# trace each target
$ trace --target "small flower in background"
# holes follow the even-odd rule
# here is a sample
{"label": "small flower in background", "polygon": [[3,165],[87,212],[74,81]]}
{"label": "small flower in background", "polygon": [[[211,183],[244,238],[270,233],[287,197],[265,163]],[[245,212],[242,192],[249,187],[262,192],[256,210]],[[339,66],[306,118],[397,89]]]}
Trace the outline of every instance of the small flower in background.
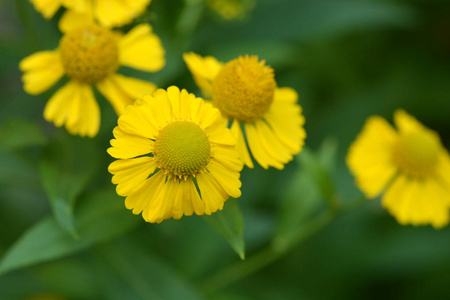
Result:
{"label": "small flower in background", "polygon": [[116,192],[125,198],[125,206],[135,214],[141,213],[146,222],[159,223],[168,218],[180,219],[184,215],[192,215],[195,211],[197,215],[210,214],[222,209],[225,201],[230,197],[240,197],[240,172],[243,166],[235,149],[235,141],[219,111],[207,103],[184,90],[180,91],[177,87],[172,86],[165,90],[160,89],[138,100],[132,105],[127,106],[123,115],[119,117],[118,125],[113,131],[115,139],[111,140],[112,147],[108,149],[108,153],[117,160],[110,164],[109,172],[113,174],[112,182],[117,185]]}
{"label": "small flower in background", "polygon": [[48,19],[52,18],[61,6],[64,6],[67,10],[62,17],[61,22],[64,22],[68,20],[84,20],[87,18],[94,18],[100,25],[107,27],[116,27],[124,25],[130,22],[136,17],[143,13],[148,5],[150,4],[151,0],[134,0],[132,1],[126,0],[45,0],[29,0],[34,5],[35,9]]}
{"label": "small flower in background", "polygon": [[[256,56],[242,56],[225,64],[218,62],[213,56],[202,57],[194,53],[186,53],[183,57],[197,84],[207,98],[212,96],[212,102],[221,112],[223,116],[232,121],[231,130],[237,141],[237,149],[243,163],[253,169],[253,163],[249,153],[248,146],[256,161],[264,168],[271,166],[282,170],[285,164],[292,160],[293,156],[301,151],[306,134],[303,128],[304,118],[301,113],[301,108],[297,103],[298,96],[295,90],[286,87],[278,89],[274,76],[273,69],[265,65],[265,61],[259,61]],[[244,132],[247,139],[247,144],[244,138]]]}
{"label": "small flower in background", "polygon": [[84,25],[76,26],[67,31],[61,39],[59,46],[56,50],[38,52],[27,57],[21,61],[19,67],[24,73],[22,79],[25,91],[33,95],[40,94],[53,86],[65,73],[71,80],[54,94],[48,102],[44,110],[44,116],[47,121],[52,122],[58,127],[64,125],[71,134],[92,137],[97,134],[100,124],[100,114],[99,107],[94,97],[92,85],[96,85],[98,89],[113,106],[118,115],[122,113],[125,106],[144,94],[152,93],[156,88],[155,84],[140,79],[132,78],[117,74],[118,66],[126,66],[149,72],[159,71],[165,64],[164,56],[165,52],[158,37],[153,33],[150,25],[142,24],[135,27],[126,34],[122,35],[93,23],[88,23]]}
{"label": "small flower in background", "polygon": [[255,4],[255,0],[207,0],[207,6],[218,15],[225,20],[232,20],[239,19],[243,18],[246,14],[254,8]]}
{"label": "small flower in background", "polygon": [[357,139],[351,146],[347,158],[347,163],[350,170],[354,175],[358,186],[368,198],[374,198],[383,193],[382,204],[397,220],[401,224],[423,225],[432,224],[436,229],[449,223],[450,193],[450,158],[448,152],[442,145],[437,133],[425,127],[414,118],[402,110],[397,110],[394,115],[397,131],[381,117],[375,116],[368,119]]}

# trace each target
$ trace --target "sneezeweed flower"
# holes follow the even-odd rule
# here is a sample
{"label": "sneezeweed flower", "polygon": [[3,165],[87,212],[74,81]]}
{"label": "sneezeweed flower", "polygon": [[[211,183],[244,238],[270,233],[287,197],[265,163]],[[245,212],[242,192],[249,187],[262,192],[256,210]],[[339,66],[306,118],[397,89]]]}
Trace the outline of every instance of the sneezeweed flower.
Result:
{"label": "sneezeweed flower", "polygon": [[[286,87],[278,89],[274,76],[273,69],[265,64],[265,60],[259,62],[256,56],[242,56],[225,64],[218,61],[212,56],[202,57],[194,53],[185,53],[184,59],[197,84],[207,98],[211,97],[214,106],[220,110],[223,116],[231,122],[231,130],[237,141],[237,149],[243,163],[252,169],[254,165],[248,149],[249,148],[255,160],[264,168],[271,166],[282,170],[285,164],[292,160],[293,156],[301,151],[306,134],[303,128],[304,118],[301,113],[301,108],[297,103],[298,96],[295,90]],[[247,139],[247,144],[244,137],[244,132]]]}
{"label": "sneezeweed flower", "polygon": [[381,117],[375,116],[368,119],[362,131],[350,148],[347,158],[347,163],[356,180],[358,186],[368,198],[374,198],[383,193],[382,204],[397,220],[401,224],[423,225],[432,224],[436,229],[449,223],[450,193],[450,157],[447,151],[442,145],[437,133],[425,127],[414,118],[401,109],[394,113],[394,120],[397,130]]}
{"label": "sneezeweed flower", "polygon": [[87,18],[93,18],[101,25],[105,27],[115,27],[124,25],[130,22],[136,17],[143,13],[148,5],[150,4],[151,0],[134,0],[132,1],[126,0],[52,0],[30,0],[34,7],[39,12],[47,19],[51,19],[61,6],[67,9],[62,18],[62,22],[73,20],[83,20]]}
{"label": "sneezeweed flower", "polygon": [[108,29],[92,23],[88,23],[67,31],[62,38],[56,50],[38,52],[27,57],[21,61],[19,67],[24,73],[22,78],[25,92],[35,95],[50,89],[65,73],[71,80],[54,94],[48,102],[44,110],[44,116],[47,121],[52,122],[58,127],[64,125],[70,134],[93,137],[97,134],[100,124],[100,111],[92,90],[94,84],[111,104],[119,116],[123,112],[125,106],[144,94],[150,93],[157,89],[155,84],[142,80],[121,75],[117,73],[119,66],[126,66],[149,72],[155,72],[159,70],[165,65],[164,50],[158,37],[153,33],[150,25],[142,24],[135,27],[125,35],[121,35]]}
{"label": "sneezeweed flower", "polygon": [[240,196],[240,172],[243,166],[235,149],[235,140],[220,114],[211,104],[207,103],[184,90],[180,91],[177,87],[173,86],[165,90],[160,89],[154,92],[152,96],[147,95],[126,107],[125,112],[118,120],[118,125],[113,131],[115,139],[110,140],[112,147],[108,149],[108,153],[117,160],[111,163],[108,170],[113,174],[112,183],[117,184],[116,191],[121,196],[125,196],[125,206],[135,214],[141,214],[146,222],[159,223],[168,218],[180,219],[184,215],[192,215],[195,211],[197,215],[210,214],[222,209],[225,202],[230,196],[236,198]]}
{"label": "sneezeweed flower", "polygon": [[250,11],[254,8],[255,4],[255,0],[207,0],[207,4],[210,9],[222,18],[229,21],[232,20],[241,19]]}

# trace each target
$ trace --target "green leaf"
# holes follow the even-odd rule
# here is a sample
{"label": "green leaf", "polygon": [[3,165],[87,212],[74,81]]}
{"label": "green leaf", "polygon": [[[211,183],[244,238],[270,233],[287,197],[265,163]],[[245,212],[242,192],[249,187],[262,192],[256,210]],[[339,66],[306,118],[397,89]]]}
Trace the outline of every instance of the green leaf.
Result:
{"label": "green leaf", "polygon": [[7,252],[1,261],[0,266],[0,274],[20,268],[65,256],[76,252],[101,242],[106,241],[123,234],[127,232],[137,225],[141,219],[133,215],[125,209],[122,198],[117,195],[112,187],[98,191],[85,199],[79,209],[75,214],[75,223],[79,231],[79,239],[74,239],[57,224],[54,218],[48,217],[39,222],[23,234],[19,239]]}
{"label": "green leaf", "polygon": [[36,123],[28,120],[17,117],[13,117],[15,118],[10,118],[4,121],[0,124],[0,150],[13,150],[30,146],[42,145],[46,143],[46,138],[41,129]]}
{"label": "green leaf", "polygon": [[73,216],[73,210],[76,198],[82,193],[95,173],[98,167],[98,150],[92,140],[88,140],[76,137],[71,137],[67,134],[63,134],[50,142],[42,158],[39,166],[42,185],[48,197],[54,215],[57,222],[63,229],[72,234],[74,238],[78,237],[75,226]]}
{"label": "green leaf", "polygon": [[243,261],[245,258],[245,245],[243,235],[243,217],[236,199],[232,198],[227,200],[222,211],[219,211],[209,216],[204,216],[204,218],[213,229],[220,235],[228,241],[228,242]]}

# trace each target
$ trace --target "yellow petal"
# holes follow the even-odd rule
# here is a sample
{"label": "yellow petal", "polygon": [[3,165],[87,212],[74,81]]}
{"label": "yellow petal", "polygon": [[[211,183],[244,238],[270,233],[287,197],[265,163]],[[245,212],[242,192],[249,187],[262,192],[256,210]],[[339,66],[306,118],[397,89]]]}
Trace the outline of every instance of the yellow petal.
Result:
{"label": "yellow petal", "polygon": [[238,154],[236,148],[232,146],[220,145],[216,145],[210,150],[212,150],[213,156],[216,160],[220,161],[220,163],[229,169],[237,172],[241,171],[243,167],[243,162],[238,158]]}
{"label": "yellow petal", "polygon": [[66,10],[60,19],[58,23],[58,26],[61,32],[66,33],[79,27],[87,24],[91,24],[94,22],[92,12],[92,10],[88,10],[84,12],[81,12],[73,10]]}
{"label": "yellow petal", "polygon": [[118,122],[120,129],[130,134],[146,138],[154,139],[159,133],[159,124],[154,116],[152,112],[152,108],[149,104],[149,102],[142,99],[138,99],[134,105],[130,105],[126,107],[126,111],[123,115],[119,117]]}
{"label": "yellow petal", "polygon": [[242,161],[247,167],[252,168],[254,167],[253,162],[250,156],[248,148],[245,141],[243,133],[241,127],[240,122],[234,119],[231,127],[231,131],[236,140],[236,149],[238,152],[239,156]]}
{"label": "yellow petal", "polygon": [[427,128],[422,125],[416,118],[410,115],[403,110],[401,109],[400,109],[395,111],[394,116],[394,122],[399,131],[399,132],[404,133],[415,131],[427,130]]}
{"label": "yellow petal", "polygon": [[159,71],[165,64],[165,59],[164,57],[165,53],[160,40],[156,35],[152,33],[152,27],[147,24],[142,24],[135,27],[122,37],[119,43],[119,64],[141,70],[151,72]]}
{"label": "yellow petal", "polygon": [[184,190],[183,192],[186,198],[185,205],[183,208],[185,216],[186,215],[192,215],[192,214],[191,210],[197,214],[198,215],[203,215],[205,212],[205,206],[198,193],[194,183],[193,180],[187,180],[186,182],[182,182],[182,186],[180,187]]}
{"label": "yellow petal", "polygon": [[61,5],[61,0],[30,0],[30,1],[38,12],[39,12],[47,19],[49,19],[53,17],[53,16],[60,7]]}
{"label": "yellow petal", "polygon": [[210,215],[210,214],[223,209],[224,202],[230,197],[217,182],[209,173],[203,173],[205,174],[200,174],[196,177],[199,188],[201,194],[201,198],[204,204],[205,208],[205,214]]}
{"label": "yellow petal", "polygon": [[75,12],[85,13],[92,9],[92,0],[60,0],[67,9],[77,11]]}
{"label": "yellow petal", "polygon": [[437,228],[447,225],[449,221],[450,191],[443,189],[434,179],[424,180],[415,180],[401,175],[396,178],[383,197],[382,204],[397,220],[402,225],[411,224],[417,226],[430,224]]}
{"label": "yellow petal", "polygon": [[271,157],[264,147],[258,133],[254,123],[245,123],[245,128],[248,144],[251,152],[256,161],[260,164],[263,168],[268,169],[269,166],[272,166],[278,169],[283,169],[284,165]]}
{"label": "yellow petal", "polygon": [[20,62],[19,67],[24,73],[22,80],[24,84],[24,90],[28,93],[33,95],[42,93],[47,90],[57,82],[64,74],[64,70],[59,53],[58,51],[42,51],[33,54],[25,58]]}
{"label": "yellow petal", "polygon": [[207,168],[210,173],[216,180],[224,190],[227,194],[234,198],[237,198],[241,196],[240,186],[242,185],[239,179],[241,173],[230,170],[222,165],[218,160],[213,158],[209,164],[208,164]]}
{"label": "yellow petal", "polygon": [[293,157],[288,148],[284,146],[280,140],[275,135],[270,127],[265,122],[261,120],[254,121],[257,134],[258,132],[259,139],[263,147],[269,156],[270,156],[276,161],[280,163],[285,164],[292,160]]}
{"label": "yellow petal", "polygon": [[132,192],[153,173],[156,168],[156,164],[153,158],[145,156],[146,157],[142,157],[130,159],[120,159],[113,162],[109,165],[108,170],[111,174],[115,174],[112,178],[112,183],[117,184],[116,191],[118,195],[123,196],[127,196]]}
{"label": "yellow petal", "polygon": [[165,183],[165,177],[162,172],[158,172],[146,180],[131,193],[125,200],[125,205],[127,209],[132,209],[132,214],[138,214],[142,212],[142,215],[145,220],[148,221],[147,216],[149,206],[154,197],[159,194],[163,187]]}
{"label": "yellow petal", "polygon": [[368,198],[373,198],[380,194],[397,171],[392,162],[392,158],[393,148],[397,138],[397,134],[389,123],[379,116],[374,116],[367,120],[360,134],[350,147],[346,160],[348,167],[355,177],[356,183]]}
{"label": "yellow petal", "polygon": [[147,94],[153,93],[156,89],[156,85],[150,82],[139,79],[128,77],[118,74],[113,74],[96,84],[99,90],[111,104],[119,116],[123,114],[126,106],[133,103],[136,99],[141,97]]}
{"label": "yellow petal", "polygon": [[301,113],[301,107],[296,104],[298,97],[296,91],[290,88],[276,88],[274,96],[274,101],[271,106],[269,112],[264,115],[264,119],[268,122],[276,137],[290,150],[291,154],[296,154],[300,152],[304,143],[304,139],[306,138],[306,133],[303,127],[305,120]]}
{"label": "yellow petal", "polygon": [[114,128],[113,132],[115,139],[110,140],[111,146],[107,151],[112,157],[124,159],[131,158],[150,153],[152,150],[154,142],[148,138],[146,138],[139,136],[123,132],[118,125],[117,127]]}
{"label": "yellow petal", "polygon": [[95,15],[100,24],[107,27],[116,27],[124,25],[131,22],[133,19],[143,13],[151,1],[152,0],[95,0],[94,5]]}
{"label": "yellow petal", "polygon": [[71,134],[76,135],[93,137],[97,134],[100,126],[100,112],[99,107],[94,97],[92,89],[89,85],[80,83],[75,81],[70,81],[53,95],[51,99],[48,102],[44,110],[44,116],[46,120],[54,123],[58,127],[65,124],[66,128]]}
{"label": "yellow petal", "polygon": [[219,62],[213,56],[202,57],[199,55],[191,52],[189,53],[184,53],[183,58],[188,68],[192,74],[195,81],[198,87],[199,87],[206,98],[210,98],[212,94],[213,86],[213,81],[223,66],[223,63]]}
{"label": "yellow petal", "polygon": [[168,180],[162,188],[160,193],[154,196],[148,208],[147,213],[147,218],[148,222],[155,223],[159,223],[166,219],[172,218],[172,210],[174,201],[179,187],[179,183],[172,180]]}

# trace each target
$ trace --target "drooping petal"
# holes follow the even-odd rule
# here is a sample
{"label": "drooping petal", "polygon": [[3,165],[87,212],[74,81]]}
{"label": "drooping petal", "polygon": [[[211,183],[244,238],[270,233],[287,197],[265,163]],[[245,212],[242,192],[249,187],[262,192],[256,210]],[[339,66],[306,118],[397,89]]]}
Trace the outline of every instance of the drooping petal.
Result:
{"label": "drooping petal", "polygon": [[124,25],[131,22],[133,19],[143,13],[151,1],[152,0],[95,0],[94,3],[94,9],[96,18],[102,26],[111,27],[115,27]]}
{"label": "drooping petal", "polygon": [[274,159],[282,164],[285,164],[292,160],[293,156],[290,152],[288,148],[280,141],[269,126],[265,122],[261,120],[254,121],[256,131],[259,137],[260,142],[268,155]]}
{"label": "drooping petal", "polygon": [[55,93],[48,102],[44,110],[44,117],[47,121],[52,122],[58,127],[59,127],[65,124],[67,130],[72,134],[76,135],[93,137],[97,134],[100,126],[100,112],[98,104],[95,99],[92,89],[89,85],[77,82],[72,80]]}
{"label": "drooping petal", "polygon": [[60,7],[61,5],[61,0],[30,0],[30,1],[38,12],[39,12],[47,19],[49,19],[53,17],[53,16]]}
{"label": "drooping petal", "polygon": [[154,197],[159,194],[163,187],[165,183],[165,177],[162,172],[158,172],[147,179],[142,183],[133,191],[126,197],[125,201],[125,205],[127,209],[131,209],[134,214],[138,214],[142,212],[142,215],[145,220],[148,221],[147,217],[148,211],[147,211],[150,204]]}
{"label": "drooping petal", "polygon": [[276,88],[274,95],[274,100],[268,112],[264,115],[264,119],[267,121],[277,138],[290,150],[291,154],[296,154],[301,151],[304,141],[306,137],[306,133],[303,127],[305,120],[301,113],[301,107],[296,104],[298,96],[295,90],[288,88]]}
{"label": "drooping petal", "polygon": [[448,224],[449,220],[450,196],[450,191],[443,189],[434,179],[420,180],[409,178],[407,176],[399,175],[388,189],[383,197],[382,204],[397,220],[402,225],[411,224],[417,226],[431,224],[436,228],[440,228]]}
{"label": "drooping petal", "polygon": [[115,174],[112,178],[112,183],[117,184],[116,190],[118,195],[123,196],[127,196],[132,192],[145,180],[154,172],[156,168],[156,164],[153,158],[145,156],[140,158],[124,159],[116,160],[109,165],[108,170],[111,174]]}
{"label": "drooping petal", "polygon": [[148,138],[131,134],[126,133],[121,130],[119,126],[114,128],[113,133],[115,138],[110,141],[112,147],[108,148],[107,152],[113,157],[123,159],[131,158],[147,154],[152,152],[154,142]]}
{"label": "drooping petal", "polygon": [[213,81],[223,66],[223,64],[211,56],[202,57],[199,55],[192,52],[188,53],[184,53],[183,58],[188,68],[192,74],[195,81],[198,87],[199,87],[206,98],[210,98],[212,94],[213,86]]}
{"label": "drooping petal", "polygon": [[209,173],[205,173],[197,176],[197,181],[201,195],[201,198],[204,204],[205,208],[205,214],[210,215],[218,210],[222,210],[224,203],[229,197],[223,189]]}
{"label": "drooping petal", "polygon": [[247,167],[252,168],[254,167],[253,162],[250,156],[248,148],[246,143],[244,137],[241,127],[240,122],[234,119],[231,127],[231,131],[234,136],[236,140],[236,150],[237,150],[241,160]]}
{"label": "drooping petal", "polygon": [[25,58],[20,62],[19,67],[24,73],[22,80],[24,84],[24,90],[28,93],[34,95],[39,94],[47,90],[55,84],[64,74],[64,68],[61,61],[60,55],[58,51],[42,51],[33,54]]}
{"label": "drooping petal", "polygon": [[284,165],[275,159],[268,153],[264,147],[257,131],[256,127],[254,123],[245,123],[245,128],[248,144],[251,152],[256,161],[264,168],[266,169],[270,166],[274,167],[278,169],[283,169]]}
{"label": "drooping petal", "polygon": [[83,12],[72,10],[68,10],[64,12],[58,23],[58,26],[61,32],[66,33],[84,25],[90,24],[94,23],[93,15],[92,13],[92,9],[89,9]]}
{"label": "drooping petal", "polygon": [[355,177],[356,183],[368,198],[373,198],[380,194],[398,170],[392,162],[392,157],[393,149],[397,136],[397,134],[389,123],[379,116],[374,116],[367,120],[360,134],[350,147],[346,160],[348,167]]}
{"label": "drooping petal", "polygon": [[186,182],[182,183],[183,192],[185,199],[183,209],[185,215],[192,215],[192,211],[196,213],[198,215],[203,215],[205,212],[205,206],[198,193],[194,183],[193,180],[187,180]]}
{"label": "drooping petal", "polygon": [[128,77],[118,74],[113,75],[109,76],[97,84],[99,90],[111,104],[119,116],[122,115],[126,106],[133,103],[136,99],[141,97],[145,95],[153,93],[157,88],[155,84],[139,79]]}
{"label": "drooping petal", "polygon": [[155,195],[151,201],[148,207],[147,214],[147,220],[152,223],[159,223],[166,219],[172,218],[172,212],[173,204],[179,188],[179,183],[171,180],[167,180],[165,184],[161,190],[159,194]]}
{"label": "drooping petal", "polygon": [[222,164],[229,169],[237,172],[241,171],[243,167],[243,163],[236,155],[236,149],[234,146],[230,146],[217,144],[213,146],[211,150],[214,158],[220,161],[221,165]]}
{"label": "drooping petal", "polygon": [[219,160],[213,158],[209,164],[208,164],[207,168],[210,173],[216,180],[225,191],[228,194],[232,197],[237,198],[241,196],[240,186],[242,185],[239,179],[240,173],[231,170],[222,165]]}
{"label": "drooping petal", "polygon": [[152,33],[152,27],[147,24],[142,24],[135,27],[121,38],[119,42],[119,62],[121,65],[131,67],[140,70],[151,72],[159,71],[165,64],[165,57],[164,59],[165,51],[160,40],[156,35]]}

